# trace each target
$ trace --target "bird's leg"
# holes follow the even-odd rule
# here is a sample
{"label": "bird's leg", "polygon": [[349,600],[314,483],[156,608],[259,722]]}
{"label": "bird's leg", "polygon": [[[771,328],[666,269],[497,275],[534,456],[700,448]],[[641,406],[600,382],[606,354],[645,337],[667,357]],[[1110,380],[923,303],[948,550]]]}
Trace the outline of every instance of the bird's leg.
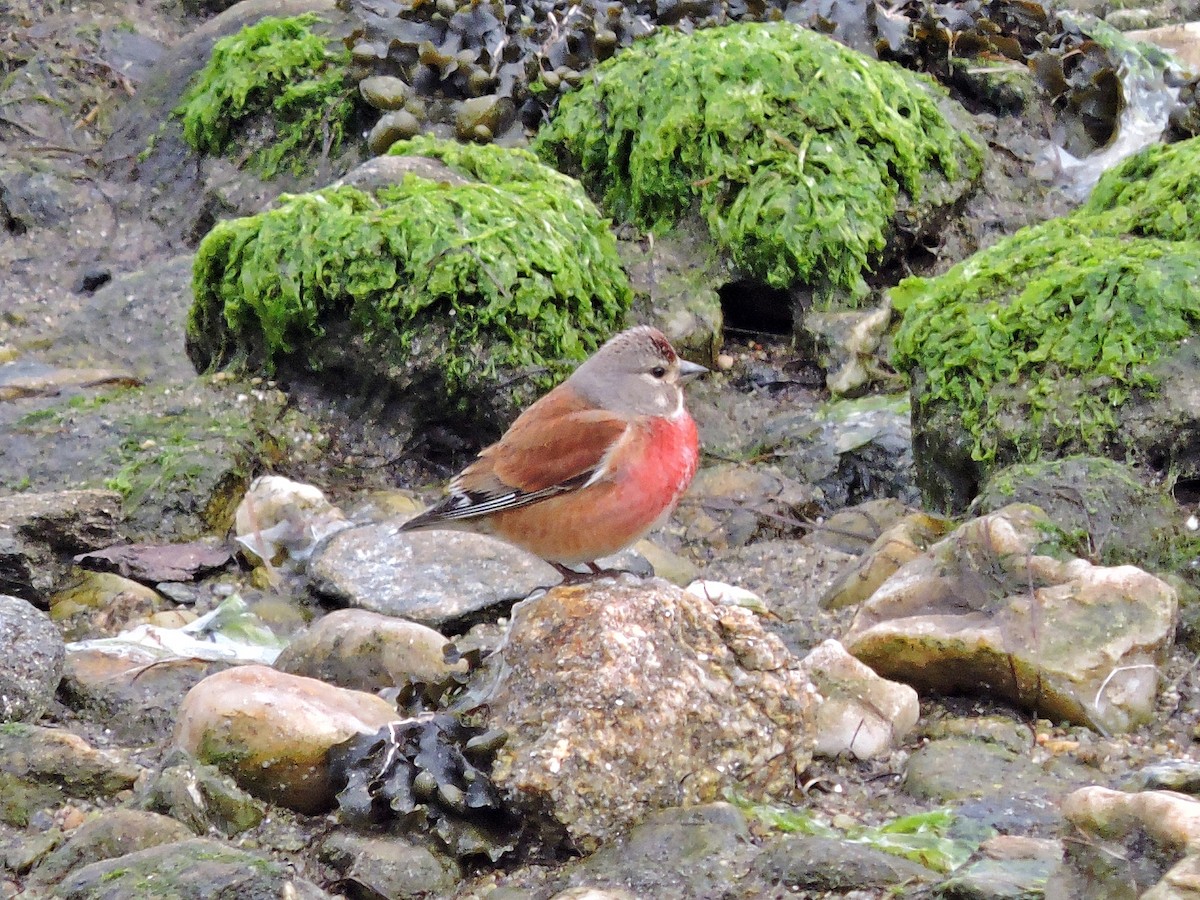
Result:
{"label": "bird's leg", "polygon": [[581,573],[561,563],[546,560],[562,577],[561,585],[571,585],[593,580],[596,576],[596,570],[593,563],[587,564],[592,571],[587,573]]}

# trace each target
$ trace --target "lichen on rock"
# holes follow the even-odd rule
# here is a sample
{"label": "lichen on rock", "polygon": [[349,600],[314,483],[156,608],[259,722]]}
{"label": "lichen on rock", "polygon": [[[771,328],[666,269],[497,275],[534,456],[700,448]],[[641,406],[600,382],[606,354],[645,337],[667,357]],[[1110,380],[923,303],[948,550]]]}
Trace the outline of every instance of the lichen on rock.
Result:
{"label": "lichen on rock", "polygon": [[697,204],[715,241],[751,276],[779,289],[807,283],[823,294],[860,299],[868,292],[863,275],[879,263],[896,229],[897,210],[906,207],[906,226],[918,233],[930,224],[929,208],[950,205],[980,172],[982,150],[968,135],[947,120],[938,88],[929,79],[871,60],[813,32],[784,23],[735,25],[686,34],[664,31],[602,63],[577,91],[562,98],[556,113],[534,142],[538,153],[568,171],[577,171],[617,217],[657,231],[665,230]]}
{"label": "lichen on rock", "polygon": [[282,198],[274,208],[260,215],[218,223],[201,244],[196,258],[193,303],[187,328],[189,356],[198,367],[352,373],[375,390],[409,394],[417,387],[424,416],[475,406],[500,375],[524,374],[505,393],[506,403],[526,403],[577,360],[594,350],[621,321],[632,297],[607,225],[576,182],[540,164],[530,153],[491,146],[464,146],[424,137],[400,143],[392,153],[439,159],[460,176],[452,180],[409,174],[369,191],[349,184]]}
{"label": "lichen on rock", "polygon": [[248,156],[250,165],[268,179],[284,168],[301,173],[315,153],[336,152],[346,138],[355,112],[358,92],[348,70],[351,54],[344,48],[335,48],[327,38],[313,31],[319,17],[312,13],[284,18],[269,16],[215,43],[208,65],[198,74],[174,111],[181,118],[185,140],[195,151],[214,155],[229,154],[243,137],[248,124],[263,115],[270,120],[274,134]]}

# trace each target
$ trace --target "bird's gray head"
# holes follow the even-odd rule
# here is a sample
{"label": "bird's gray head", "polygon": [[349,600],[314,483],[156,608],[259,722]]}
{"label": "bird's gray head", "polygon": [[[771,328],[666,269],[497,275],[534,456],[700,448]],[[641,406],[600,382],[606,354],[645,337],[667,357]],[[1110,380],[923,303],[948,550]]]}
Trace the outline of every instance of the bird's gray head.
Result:
{"label": "bird's gray head", "polygon": [[708,371],[705,367],[681,359],[661,331],[649,326],[639,326],[620,333],[613,337],[575,371],[569,380],[571,387],[600,407],[628,415],[651,415],[674,416],[683,412],[682,384]]}

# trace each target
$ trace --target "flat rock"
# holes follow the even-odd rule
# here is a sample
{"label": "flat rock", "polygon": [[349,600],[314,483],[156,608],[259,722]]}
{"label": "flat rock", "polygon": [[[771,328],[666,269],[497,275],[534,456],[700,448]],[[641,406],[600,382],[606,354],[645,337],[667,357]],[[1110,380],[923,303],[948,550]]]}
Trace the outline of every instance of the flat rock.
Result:
{"label": "flat rock", "polygon": [[496,539],[471,533],[451,531],[399,532],[399,520],[342,530],[316,551],[308,569],[313,590],[342,604],[410,620],[434,627],[473,615],[498,604],[528,596],[534,589],[557,583],[561,576],[542,560]]}

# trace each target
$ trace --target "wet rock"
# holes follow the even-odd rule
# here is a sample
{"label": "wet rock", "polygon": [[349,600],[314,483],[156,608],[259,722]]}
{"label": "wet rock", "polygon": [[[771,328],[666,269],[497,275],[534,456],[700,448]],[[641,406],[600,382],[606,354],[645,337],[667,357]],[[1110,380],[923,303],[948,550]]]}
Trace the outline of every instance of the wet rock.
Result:
{"label": "wet rock", "polygon": [[499,752],[493,779],[517,804],[537,816],[544,832],[583,849],[593,849],[658,808],[712,800],[731,787],[757,798],[786,794],[810,759],[815,698],[796,661],[746,608],[717,606],[659,580],[640,582],[627,576],[583,586],[558,587],[516,609],[489,704],[492,725],[509,732],[509,741]]}
{"label": "wet rock", "polygon": [[472,184],[473,180],[464,176],[439,159],[418,155],[405,155],[401,156],[387,155],[368,160],[353,169],[337,183],[353,186],[373,192],[383,187],[400,183],[406,175],[412,174],[429,181],[456,186]]}
{"label": "wet rock", "polygon": [[1063,815],[1075,830],[1076,839],[1066,841],[1064,860],[1046,886],[1047,895],[1078,900],[1087,897],[1163,899],[1192,896],[1200,885],[1200,800],[1162,791],[1127,793],[1090,785],[1070,794],[1062,803]]}
{"label": "wet rock", "polygon": [[142,771],[140,767],[130,762],[123,752],[96,749],[76,735],[56,729],[22,725],[10,725],[0,729],[0,821],[23,827],[37,809],[61,804],[65,798],[79,798],[94,801],[112,796],[131,787]]}
{"label": "wet rock", "polygon": [[54,397],[73,390],[119,386],[131,387],[139,384],[138,380],[128,371],[104,368],[57,367],[30,361],[8,363],[0,371],[0,402],[39,397]]}
{"label": "wet rock", "polygon": [[750,466],[733,463],[721,463],[700,470],[676,513],[677,520],[685,526],[687,539],[719,549],[740,547],[757,540],[797,534],[809,519],[819,511],[822,499],[820,492],[787,476],[773,466]]}
{"label": "wet rock", "polygon": [[1069,556],[1054,544],[1056,530],[1036,507],[1015,505],[966,523],[923,555],[901,567],[860,608],[844,641],[848,650],[883,676],[942,693],[982,693],[1011,700],[1053,718],[1062,718],[1106,732],[1125,731],[1151,718],[1159,668],[1173,640],[1177,602],[1174,588],[1132,566],[1105,568]]}
{"label": "wet rock", "polygon": [[35,721],[50,706],[62,676],[65,652],[62,638],[49,617],[23,599],[0,594],[0,723],[19,721]]}
{"label": "wet rock", "polygon": [[1200,763],[1186,759],[1172,759],[1156,762],[1130,774],[1122,785],[1123,789],[1130,791],[1165,790],[1194,795],[1200,794]]}
{"label": "wet rock", "polygon": [[325,765],[325,755],[330,747],[360,733],[370,733],[398,716],[393,706],[374,695],[351,691],[257,665],[234,668],[208,677],[189,691],[180,710],[173,745],[205,763],[214,763],[252,794],[301,812],[316,813],[332,807],[334,794]]}
{"label": "wet rock", "polygon": [[279,476],[261,476],[254,480],[236,508],[234,516],[234,533],[248,560],[254,564],[265,561],[278,565],[286,558],[307,560],[318,542],[348,525],[343,513],[329,501],[319,488]]}
{"label": "wet rock", "polygon": [[893,498],[884,498],[876,500],[871,500],[837,511],[815,526],[802,540],[807,545],[828,547],[849,554],[858,555],[866,552],[881,535],[912,511],[901,502]]}
{"label": "wet rock", "polygon": [[135,744],[149,744],[165,740],[173,731],[180,709],[180,699],[194,686],[208,676],[228,668],[229,663],[196,659],[164,658],[158,653],[130,646],[108,650],[71,648],[67,654],[61,690],[63,701],[83,719],[103,726],[111,731],[118,740]]}
{"label": "wet rock", "polygon": [[456,112],[455,123],[456,134],[459,140],[489,141],[507,127],[513,119],[515,112],[512,101],[494,94],[464,99],[460,104]]}
{"label": "wet rock", "polygon": [[761,452],[769,452],[775,464],[789,477],[817,486],[825,497],[827,508],[835,509],[876,499],[893,498],[913,507],[920,503],[913,465],[909,402],[903,395],[875,395],[858,399],[832,401],[813,410],[795,411],[790,409],[772,417],[756,430],[753,445]]}
{"label": "wet rock", "polygon": [[152,544],[142,543],[113,545],[100,550],[77,555],[74,561],[83,568],[108,572],[119,572],[122,576],[152,584],[163,582],[189,582],[223,567],[232,557],[231,550],[218,540],[209,538],[193,542],[174,544]]}
{"label": "wet rock", "polygon": [[102,812],[76,829],[63,844],[39,863],[31,876],[35,883],[41,885],[57,882],[71,871],[86,865],[167,843],[185,840],[194,836],[185,825],[171,818],[151,812],[121,808],[116,808]]}
{"label": "wet rock", "polygon": [[559,575],[540,559],[493,538],[469,533],[448,531],[400,533],[397,522],[386,522],[344,530],[316,550],[308,569],[313,590],[340,603],[436,627],[478,613],[490,607],[529,595],[534,589],[558,582]]}
{"label": "wet rock", "polygon": [[746,820],[740,810],[727,803],[711,803],[683,808],[670,808],[654,812],[643,822],[586,858],[566,868],[565,891],[554,896],[583,898],[593,896],[584,892],[593,891],[602,897],[612,897],[611,891],[638,897],[704,898],[730,896],[736,878],[756,852]]}
{"label": "wet rock", "polygon": [[1030,900],[1047,896],[1044,892],[1047,880],[1058,865],[1063,855],[1063,843],[1057,840],[1041,839],[1010,835],[998,835],[983,842],[974,858],[955,870],[951,877],[939,883],[939,890],[944,896],[961,900]]}
{"label": "wet rock", "polygon": [[1074,456],[1009,466],[991,475],[971,507],[981,513],[989,513],[1012,503],[1028,503],[1040,507],[1049,519],[1092,556],[1110,565],[1131,564],[1153,572],[1168,571],[1175,566],[1181,541],[1178,508],[1167,489],[1151,484],[1146,472],[1135,467],[1101,457]]}
{"label": "wet rock", "polygon": [[69,213],[71,192],[68,183],[55,173],[48,171],[37,171],[16,165],[0,168],[0,221],[9,231],[21,234],[28,230],[51,227],[61,222]]}
{"label": "wet rock", "polygon": [[407,110],[402,109],[382,115],[379,120],[372,128],[368,135],[367,141],[370,152],[380,155],[386,153],[389,148],[398,141],[413,137],[421,131],[421,124],[417,117]]}
{"label": "wet rock", "polygon": [[64,900],[92,900],[99,897],[145,900],[167,896],[181,900],[206,900],[237,897],[241,900],[275,900],[283,896],[300,900],[325,900],[331,896],[312,883],[293,875],[291,867],[261,856],[205,838],[194,838],[189,840],[166,843],[85,866],[73,872],[58,884],[56,895]]}
{"label": "wet rock", "polygon": [[838,577],[821,598],[821,606],[829,610],[860,605],[903,566],[924,554],[934,542],[944,536],[951,525],[950,521],[919,513],[912,513],[899,520],[880,534],[858,560]]}
{"label": "wet rock", "polygon": [[341,874],[337,887],[342,893],[356,897],[384,897],[390,900],[419,900],[424,897],[449,895],[462,875],[457,864],[425,847],[397,837],[375,837],[342,831],[333,834],[322,843],[320,850],[321,856]]}
{"label": "wet rock", "polygon": [[849,889],[894,888],[935,882],[940,879],[936,872],[909,860],[861,844],[830,838],[793,834],[773,837],[766,843],[751,869],[752,874],[769,884],[794,892],[815,890],[841,892]]}
{"label": "wet rock", "polygon": [[200,764],[186,754],[177,751],[168,758],[158,775],[139,784],[134,802],[141,809],[164,814],[183,823],[195,833],[206,834],[213,831],[226,836],[233,836],[259,824],[267,815],[267,806],[241,789],[215,766]]}
{"label": "wet rock", "polygon": [[407,82],[394,76],[381,75],[364,78],[359,83],[359,90],[364,100],[376,108],[385,111],[392,111],[402,109],[413,93]]}
{"label": "wet rock", "polygon": [[50,597],[50,615],[67,639],[73,641],[113,636],[129,628],[147,621],[155,614],[168,608],[167,602],[157,591],[136,581],[112,573],[98,572],[82,572],[72,584]]}
{"label": "wet rock", "polygon": [[53,493],[16,494],[0,498],[0,582],[10,594],[45,607],[48,594],[61,584],[70,568],[70,556],[119,541],[120,495],[112,491],[90,490],[73,490]]}
{"label": "wet rock", "polygon": [[1028,746],[1016,748],[987,740],[961,736],[950,736],[931,740],[912,754],[905,767],[903,789],[910,796],[940,804],[956,803],[956,814],[962,822],[969,822],[977,832],[990,830],[1047,836],[1055,833],[1062,823],[1057,802],[1071,791],[1090,781],[1095,772],[1063,758],[1031,753]]}
{"label": "wet rock", "polygon": [[917,693],[910,687],[880,678],[869,668],[850,655],[836,640],[826,640],[802,660],[801,665],[820,694],[821,699],[817,708],[815,754],[834,757],[845,753],[859,759],[867,759],[885,754],[901,743],[916,724],[920,711]]}
{"label": "wet rock", "polygon": [[449,641],[438,632],[413,622],[362,610],[340,610],[325,616],[292,641],[276,661],[275,667],[283,672],[315,678],[342,687],[365,691],[375,691],[415,682],[434,682],[442,680],[452,671],[465,671],[465,661],[450,666],[443,655]]}

